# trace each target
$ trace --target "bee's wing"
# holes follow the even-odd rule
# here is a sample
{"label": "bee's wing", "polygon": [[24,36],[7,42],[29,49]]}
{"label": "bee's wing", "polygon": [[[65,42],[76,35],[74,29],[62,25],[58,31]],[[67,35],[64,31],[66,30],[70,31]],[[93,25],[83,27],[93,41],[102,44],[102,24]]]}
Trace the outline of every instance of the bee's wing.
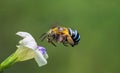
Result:
{"label": "bee's wing", "polygon": [[47,36],[47,33],[42,33],[44,34],[41,34],[39,38],[40,38],[42,42]]}

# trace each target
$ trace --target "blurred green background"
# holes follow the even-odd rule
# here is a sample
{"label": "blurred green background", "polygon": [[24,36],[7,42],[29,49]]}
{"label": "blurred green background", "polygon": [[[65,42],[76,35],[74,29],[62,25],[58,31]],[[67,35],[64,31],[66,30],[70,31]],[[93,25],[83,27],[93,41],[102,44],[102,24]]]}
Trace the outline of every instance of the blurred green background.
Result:
{"label": "blurred green background", "polygon": [[[43,46],[46,48],[49,55],[48,64],[45,66],[39,68],[34,60],[31,60],[15,64],[15,65],[5,71],[4,73],[120,73],[120,1],[118,0],[49,0],[0,0],[0,63],[16,50],[16,46],[21,38],[14,34],[18,31],[25,31],[31,33],[34,37],[38,43],[38,44]],[[47,31],[53,24],[58,24],[62,26],[71,27],[79,31],[79,32],[81,36],[81,40],[79,44],[77,46],[73,47],[65,47],[61,44],[58,43],[56,48],[53,46],[46,41],[42,42],[39,39],[40,34],[41,34]]]}

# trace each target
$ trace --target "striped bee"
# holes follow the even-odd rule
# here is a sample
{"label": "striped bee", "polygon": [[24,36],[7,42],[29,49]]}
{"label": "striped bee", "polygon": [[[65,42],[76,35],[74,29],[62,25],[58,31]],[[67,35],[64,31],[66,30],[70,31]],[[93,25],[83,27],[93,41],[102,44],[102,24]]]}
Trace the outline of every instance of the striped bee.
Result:
{"label": "striped bee", "polygon": [[48,32],[44,33],[40,36],[41,41],[42,41],[46,38],[48,42],[52,44],[56,47],[55,43],[53,42],[58,42],[63,43],[64,46],[68,46],[69,43],[72,47],[73,47],[79,43],[80,39],[80,34],[77,32],[78,31],[73,29],[60,26],[55,26],[51,28]]}

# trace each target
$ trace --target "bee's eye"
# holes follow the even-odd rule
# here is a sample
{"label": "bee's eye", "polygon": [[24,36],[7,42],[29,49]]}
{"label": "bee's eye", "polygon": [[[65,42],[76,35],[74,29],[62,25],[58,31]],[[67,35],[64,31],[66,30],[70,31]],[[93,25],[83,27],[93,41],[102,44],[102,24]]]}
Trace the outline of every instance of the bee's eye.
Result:
{"label": "bee's eye", "polygon": [[51,36],[54,38],[57,36],[54,34]]}

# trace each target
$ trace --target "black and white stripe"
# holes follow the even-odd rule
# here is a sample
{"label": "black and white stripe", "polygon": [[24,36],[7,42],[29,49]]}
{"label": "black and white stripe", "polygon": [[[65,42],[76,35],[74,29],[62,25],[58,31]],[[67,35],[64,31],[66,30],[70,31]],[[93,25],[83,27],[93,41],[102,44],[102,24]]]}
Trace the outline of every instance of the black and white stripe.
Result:
{"label": "black and white stripe", "polygon": [[69,33],[74,42],[73,46],[77,44],[78,44],[78,43],[80,40],[80,34],[76,31],[78,30],[76,30],[69,28],[68,27]]}

